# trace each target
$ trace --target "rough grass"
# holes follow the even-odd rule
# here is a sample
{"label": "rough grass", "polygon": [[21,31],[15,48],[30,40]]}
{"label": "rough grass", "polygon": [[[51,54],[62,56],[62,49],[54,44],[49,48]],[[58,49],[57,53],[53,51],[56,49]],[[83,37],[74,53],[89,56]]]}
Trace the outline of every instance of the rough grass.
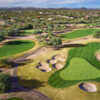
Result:
{"label": "rough grass", "polygon": [[61,35],[62,38],[71,39],[77,38],[90,35],[94,34],[97,30],[100,30],[100,29],[82,29],[80,30],[76,30],[68,34],[65,34]]}
{"label": "rough grass", "polygon": [[[95,55],[96,51],[100,49],[100,43],[95,43],[97,42],[93,43],[90,43],[86,45],[88,46],[82,47],[74,48],[69,51],[69,55],[67,61],[66,60],[66,64],[64,68],[65,69],[63,69],[59,71],[58,71],[52,75],[49,79],[48,83],[52,86],[56,87],[57,88],[61,88],[68,87],[72,85],[78,83],[76,82],[80,82],[80,80],[77,80],[78,79],[77,78],[78,77],[74,77],[74,79],[74,80],[66,80],[62,79],[60,75],[61,71],[67,70],[69,64],[72,58],[77,57],[83,58],[84,59],[88,61],[88,62],[99,70],[100,68],[100,62],[96,59]],[[93,80],[94,76],[93,78],[91,76],[91,80],[86,80],[88,79],[84,80],[82,81],[100,81],[100,78],[94,79]],[[80,65],[80,62],[76,63],[75,62],[73,69],[72,67],[72,71],[75,66],[76,69],[79,63]],[[85,67],[87,66],[84,66],[85,70],[86,68]],[[77,79],[76,80],[75,81],[75,78],[76,78]],[[95,72],[94,73],[95,75]],[[85,73],[84,74],[85,76]]]}
{"label": "rough grass", "polygon": [[17,54],[28,50],[34,47],[35,45],[36,44],[32,41],[28,40],[16,40],[14,41],[10,41],[6,43],[1,47],[0,48],[0,58],[5,57],[11,56]]}

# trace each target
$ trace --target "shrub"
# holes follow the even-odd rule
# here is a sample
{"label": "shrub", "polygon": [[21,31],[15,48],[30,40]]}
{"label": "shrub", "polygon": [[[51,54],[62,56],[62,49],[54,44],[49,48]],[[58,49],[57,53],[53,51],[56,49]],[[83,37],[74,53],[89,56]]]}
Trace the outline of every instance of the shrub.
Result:
{"label": "shrub", "polygon": [[13,67],[14,63],[11,59],[8,58],[0,60],[0,67],[4,67],[11,68]]}
{"label": "shrub", "polygon": [[94,35],[95,38],[100,38],[100,31],[96,31],[96,33]]}
{"label": "shrub", "polygon": [[11,87],[11,80],[9,75],[4,74],[0,73],[0,93],[4,93],[10,89]]}
{"label": "shrub", "polygon": [[43,32],[41,30],[37,30],[32,33],[36,34],[41,34]]}

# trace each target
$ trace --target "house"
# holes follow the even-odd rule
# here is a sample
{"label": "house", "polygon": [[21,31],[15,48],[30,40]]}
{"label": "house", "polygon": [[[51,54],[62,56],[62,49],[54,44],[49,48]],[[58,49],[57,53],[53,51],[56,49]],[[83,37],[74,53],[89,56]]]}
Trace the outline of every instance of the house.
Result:
{"label": "house", "polygon": [[43,14],[43,12],[40,12],[38,13]]}
{"label": "house", "polygon": [[6,21],[1,19],[0,20],[0,25],[5,25],[6,23]]}
{"label": "house", "polygon": [[53,20],[53,18],[48,18],[49,21]]}

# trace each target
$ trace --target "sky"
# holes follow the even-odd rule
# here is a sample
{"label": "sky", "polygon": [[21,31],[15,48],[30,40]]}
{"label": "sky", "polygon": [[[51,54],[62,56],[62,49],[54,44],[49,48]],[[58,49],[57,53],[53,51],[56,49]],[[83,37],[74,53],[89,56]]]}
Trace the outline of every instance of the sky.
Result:
{"label": "sky", "polygon": [[83,7],[90,8],[100,8],[100,0],[0,0],[0,7],[29,7],[44,8],[79,8]]}

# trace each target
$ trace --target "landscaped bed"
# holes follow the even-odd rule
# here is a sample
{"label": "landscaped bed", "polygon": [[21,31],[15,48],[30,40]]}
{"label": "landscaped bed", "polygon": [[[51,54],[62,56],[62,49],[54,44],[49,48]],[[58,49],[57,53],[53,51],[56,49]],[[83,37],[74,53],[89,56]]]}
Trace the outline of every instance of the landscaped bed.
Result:
{"label": "landscaped bed", "polygon": [[79,29],[81,30],[76,30],[67,34],[62,34],[61,37],[64,38],[69,39],[73,39],[81,37],[90,35],[95,34],[96,31],[100,30],[100,29]]}
{"label": "landscaped bed", "polygon": [[11,56],[17,54],[28,50],[34,47],[35,45],[36,44],[32,41],[28,40],[16,40],[14,41],[10,41],[6,43],[1,47],[0,48],[0,58],[5,57]]}

